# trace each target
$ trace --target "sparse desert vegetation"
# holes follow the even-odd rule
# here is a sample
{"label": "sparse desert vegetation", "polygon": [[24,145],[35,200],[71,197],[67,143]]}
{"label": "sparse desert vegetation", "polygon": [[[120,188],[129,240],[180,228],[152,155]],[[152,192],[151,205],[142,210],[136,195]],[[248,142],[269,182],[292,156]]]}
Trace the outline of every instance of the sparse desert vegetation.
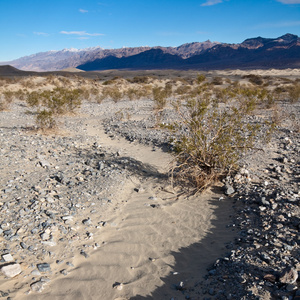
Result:
{"label": "sparse desert vegetation", "polygon": [[[59,285],[60,276],[67,276],[70,270],[76,275],[77,261],[84,259],[89,265],[93,262],[105,277],[117,276],[120,270],[132,271],[133,281],[149,280],[149,269],[158,261],[165,269],[153,270],[150,280],[158,287],[161,276],[169,279],[174,256],[165,255],[168,248],[186,250],[189,265],[199,260],[198,246],[192,258],[190,246],[198,237],[200,241],[217,223],[218,229],[210,241],[222,240],[217,253],[223,253],[225,241],[231,251],[223,260],[212,256],[210,249],[197,273],[191,273],[198,280],[188,289],[176,288],[183,296],[196,297],[207,294],[207,287],[214,288],[219,298],[232,293],[234,299],[247,299],[250,292],[258,297],[277,295],[291,296],[295,292],[286,290],[284,267],[299,263],[297,239],[299,214],[298,206],[299,196],[299,82],[296,76],[272,76],[266,71],[263,76],[259,72],[231,71],[194,72],[164,71],[150,72],[115,72],[93,73],[91,78],[77,75],[53,75],[0,79],[1,153],[2,182],[0,213],[5,222],[0,223],[0,240],[18,261],[23,261],[28,265],[51,266],[52,273],[47,273],[52,286]],[[41,291],[46,285],[43,280],[32,280],[32,267],[23,270],[17,279],[10,279],[13,284],[3,290],[13,297],[19,288],[23,293]],[[116,257],[117,271],[113,271],[107,260],[116,249],[146,264],[138,267],[141,272],[136,276],[132,262]],[[99,285],[112,293],[121,293],[99,279]],[[151,247],[144,239],[144,231],[151,238]],[[208,256],[214,267],[206,272]],[[229,223],[224,219],[223,212],[232,216]],[[215,278],[226,278],[227,285]],[[160,287],[167,290],[174,294],[174,288]],[[133,252],[130,243],[134,243],[137,253]],[[230,240],[226,240],[227,231],[231,231]],[[138,220],[137,225],[131,226],[131,220]],[[72,260],[74,267],[63,263]],[[238,237],[234,243],[233,230]],[[264,289],[255,289],[262,283]],[[114,238],[111,244],[110,231]],[[85,269],[82,263],[80,273]]]}

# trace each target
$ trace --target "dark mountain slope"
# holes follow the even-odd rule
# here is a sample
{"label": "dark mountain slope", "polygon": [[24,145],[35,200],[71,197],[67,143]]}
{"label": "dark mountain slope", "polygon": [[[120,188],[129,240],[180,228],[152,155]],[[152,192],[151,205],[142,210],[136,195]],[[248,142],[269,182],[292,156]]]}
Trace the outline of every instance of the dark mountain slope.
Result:
{"label": "dark mountain slope", "polygon": [[181,57],[167,53],[160,49],[152,49],[133,56],[119,58],[112,56],[107,57],[103,59],[99,59],[79,66],[76,68],[86,71],[96,70],[117,69],[165,69],[172,68],[175,66],[180,66],[184,61]]}

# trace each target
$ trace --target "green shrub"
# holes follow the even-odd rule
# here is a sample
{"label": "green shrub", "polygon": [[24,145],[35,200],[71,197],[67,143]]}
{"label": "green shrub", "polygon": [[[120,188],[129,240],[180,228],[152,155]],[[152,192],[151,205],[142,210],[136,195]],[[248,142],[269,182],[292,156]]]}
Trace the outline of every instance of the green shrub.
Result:
{"label": "green shrub", "polygon": [[223,83],[223,79],[222,78],[217,76],[218,77],[214,77],[212,80],[212,84],[215,85],[222,85]]}
{"label": "green shrub", "polygon": [[153,80],[153,78],[151,78],[148,76],[136,76],[131,79],[127,79],[128,82],[133,83],[142,84],[146,84]]}
{"label": "green shrub", "polygon": [[197,76],[196,83],[199,84],[205,81],[206,80],[206,76],[203,74],[198,74]]}
{"label": "green shrub", "polygon": [[32,92],[27,94],[26,103],[27,101],[27,103],[30,107],[39,106],[40,102],[40,98],[41,92],[35,91]]}
{"label": "green shrub", "polygon": [[10,108],[9,107],[14,98],[14,92],[7,90],[2,92],[2,96],[0,93],[0,111],[6,110]]}
{"label": "green shrub", "polygon": [[248,74],[250,75],[246,75],[242,77],[245,78],[249,80],[249,82],[250,82],[255,85],[262,85],[264,82],[263,78],[261,76],[253,74]]}
{"label": "green shrub", "polygon": [[191,86],[189,85],[182,85],[178,87],[174,92],[179,95],[183,95],[189,93],[191,90]]}
{"label": "green shrub", "polygon": [[58,115],[68,113],[74,113],[75,109],[79,108],[81,104],[81,97],[83,93],[82,89],[77,89],[71,90],[63,88],[56,88],[52,90],[41,91],[35,91],[28,94],[27,99],[27,105],[34,107],[43,107],[50,111],[55,115]]}
{"label": "green shrub", "polygon": [[161,110],[165,107],[167,102],[167,98],[170,92],[169,89],[164,88],[160,87],[154,87],[152,91],[154,103],[155,103],[155,109],[157,110]]}
{"label": "green shrub", "polygon": [[122,78],[118,76],[115,76],[115,77],[109,80],[103,82],[103,85],[109,85],[113,84],[118,80]]}
{"label": "green shrub", "polygon": [[180,136],[174,141],[176,165],[171,169],[172,178],[176,177],[177,181],[191,185],[199,192],[204,189],[217,179],[230,173],[238,168],[238,161],[249,149],[253,149],[256,139],[261,134],[259,125],[250,123],[246,119],[250,109],[244,102],[240,102],[235,105],[231,105],[225,108],[220,108],[215,100],[211,97],[188,100],[185,112],[181,112],[181,121],[173,124],[168,128],[175,133],[181,132]]}
{"label": "green shrub", "polygon": [[297,103],[299,101],[300,97],[300,84],[294,84],[293,86],[289,88],[288,92],[289,98],[291,103]]}
{"label": "green shrub", "polygon": [[117,86],[112,86],[114,87],[107,87],[102,90],[102,93],[101,98],[104,99],[110,99],[114,101],[114,102],[118,102],[122,98],[123,94],[122,93]]}
{"label": "green shrub", "polygon": [[52,129],[56,127],[56,122],[53,116],[53,112],[45,109],[42,110],[37,112],[36,119],[36,123],[39,129],[43,130]]}

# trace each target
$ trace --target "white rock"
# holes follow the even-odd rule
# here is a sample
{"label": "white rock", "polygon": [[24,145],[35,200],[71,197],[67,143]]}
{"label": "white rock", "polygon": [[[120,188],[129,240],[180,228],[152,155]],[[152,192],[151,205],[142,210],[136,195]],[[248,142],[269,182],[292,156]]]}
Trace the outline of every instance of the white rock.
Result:
{"label": "white rock", "polygon": [[11,254],[6,254],[2,255],[3,260],[6,262],[10,262],[14,261],[14,260]]}
{"label": "white rock", "polygon": [[17,264],[12,264],[5,266],[2,267],[1,270],[4,275],[10,278],[14,277],[21,273],[22,271],[20,264],[19,264],[15,263]]}

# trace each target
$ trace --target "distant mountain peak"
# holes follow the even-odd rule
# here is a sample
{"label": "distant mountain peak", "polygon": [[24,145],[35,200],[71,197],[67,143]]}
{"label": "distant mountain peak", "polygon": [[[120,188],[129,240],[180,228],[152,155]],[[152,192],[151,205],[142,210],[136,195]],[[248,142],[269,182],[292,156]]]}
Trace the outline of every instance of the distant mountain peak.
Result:
{"label": "distant mountain peak", "polygon": [[[155,68],[159,68],[159,56],[165,66],[172,67],[173,62],[175,67],[184,64],[189,60],[192,61],[201,57],[201,66],[208,65],[213,61],[217,61],[215,67],[221,63],[229,65],[229,60],[237,59],[234,64],[238,66],[239,60],[243,53],[246,53],[243,58],[242,65],[250,59],[250,53],[255,56],[251,58],[253,62],[257,60],[258,51],[262,52],[268,50],[275,50],[271,52],[279,54],[279,48],[285,51],[289,50],[291,54],[288,53],[284,54],[284,58],[291,66],[298,58],[298,53],[300,44],[300,40],[297,35],[288,33],[277,38],[264,38],[260,36],[253,38],[246,39],[241,44],[233,44],[209,41],[186,43],[176,47],[164,47],[158,46],[152,47],[148,46],[134,47],[124,47],[117,49],[104,49],[99,46],[82,49],[68,48],[37,53],[32,55],[20,58],[10,62],[4,62],[0,64],[8,64],[22,70],[33,71],[57,71],[82,65],[110,57],[110,59],[105,61],[106,68],[115,65],[116,68],[121,68],[123,64],[130,68],[133,59],[119,61],[119,59],[134,57],[140,60],[139,64],[143,65],[143,59],[148,59],[152,53],[155,57]],[[283,65],[283,60],[279,56],[279,60],[273,64],[279,63]],[[270,54],[268,53],[265,58],[260,59],[269,59]],[[151,68],[151,58],[147,67]],[[138,63],[134,62],[135,68],[138,68]],[[155,50],[144,54],[143,53],[149,50]],[[264,62],[259,62],[260,66]],[[135,57],[139,54],[143,55]],[[296,66],[300,66],[297,62]]]}

